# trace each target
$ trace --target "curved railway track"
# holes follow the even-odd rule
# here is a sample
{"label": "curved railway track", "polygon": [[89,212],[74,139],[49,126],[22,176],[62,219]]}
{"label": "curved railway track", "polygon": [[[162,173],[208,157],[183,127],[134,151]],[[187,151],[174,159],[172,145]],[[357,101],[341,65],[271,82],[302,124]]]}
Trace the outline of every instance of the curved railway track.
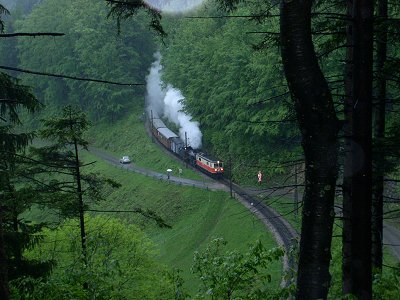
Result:
{"label": "curved railway track", "polygon": [[[251,195],[244,189],[236,184],[232,184],[232,190],[235,191],[239,201],[261,220],[274,236],[275,239],[280,246],[284,247],[286,254],[284,260],[284,269],[286,270],[295,269],[294,260],[287,255],[297,242],[298,236],[297,232],[295,230],[279,213],[256,197]],[[226,178],[219,180],[229,187],[230,183]]]}
{"label": "curved railway track", "polygon": [[[247,208],[260,219],[273,235],[278,245],[283,247],[286,253],[284,259],[284,269],[288,271],[295,268],[294,262],[288,255],[292,247],[297,243],[298,235],[294,228],[277,212],[271,207],[262,202],[261,200],[256,197],[251,195],[244,189],[236,184],[232,184],[232,188],[238,197],[238,200]],[[180,158],[169,151],[156,139],[153,140],[167,153],[168,153],[177,160],[182,161]],[[225,187],[224,190],[229,190],[230,183],[227,179],[223,178],[215,181],[222,183]],[[152,135],[149,124],[145,122],[146,131],[150,137]],[[200,171],[190,165],[195,170]],[[204,187],[209,188],[206,184]]]}
{"label": "curved railway track", "polygon": [[[283,266],[285,271],[289,272],[296,268],[294,261],[288,256],[292,247],[296,245],[298,237],[297,231],[277,212],[271,207],[267,205],[255,196],[252,195],[243,188],[235,184],[232,184],[232,189],[235,193],[235,198],[254,214],[268,229],[273,235],[278,245],[284,248],[286,253],[284,257]],[[130,171],[153,177],[159,180],[163,180],[168,181],[174,184],[193,186],[199,188],[214,190],[224,190],[229,192],[230,184],[228,180],[224,178],[208,183],[171,176],[168,178],[166,174],[159,173],[130,164],[121,166]],[[96,148],[90,148],[91,152],[112,164],[118,166],[120,165],[118,159],[106,152]],[[156,140],[155,141],[164,151],[177,160],[181,161],[179,157],[175,156]],[[152,135],[147,125],[146,127],[148,135]],[[281,284],[286,285],[286,281]],[[200,171],[190,166],[195,170]]]}
{"label": "curved railway track", "polygon": [[[251,195],[244,189],[236,184],[232,184],[232,189],[235,193],[234,197],[262,221],[263,223],[273,235],[278,245],[284,247],[284,248],[288,254],[291,248],[291,247],[295,245],[298,235],[291,225],[277,212],[272,208],[268,206],[256,197]],[[173,184],[191,186],[204,189],[217,190],[222,190],[229,192],[230,182],[224,178],[217,181],[210,182],[198,181],[172,176],[168,179],[167,175],[155,172],[154,171],[139,167],[133,164],[121,165],[120,166],[119,159],[104,151],[90,146],[90,151],[97,156],[100,157],[112,165],[121,167],[129,171],[152,177],[158,180],[162,180],[167,181]],[[284,269],[288,271],[289,270],[295,268],[294,262],[286,255],[284,258]],[[180,159],[163,148],[166,152],[176,159]]]}

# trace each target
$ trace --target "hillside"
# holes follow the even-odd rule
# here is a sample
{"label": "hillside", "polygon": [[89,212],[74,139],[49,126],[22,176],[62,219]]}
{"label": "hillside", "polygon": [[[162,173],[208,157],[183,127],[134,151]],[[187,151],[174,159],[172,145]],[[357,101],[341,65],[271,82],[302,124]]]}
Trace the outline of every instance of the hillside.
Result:
{"label": "hillside", "polygon": [[[400,50],[398,5],[386,0],[353,1],[351,6],[342,1],[250,1],[210,0],[190,12],[174,14],[159,10],[141,0],[108,1],[86,0],[20,0],[0,2],[9,5],[12,15],[0,10],[0,24],[5,30],[0,45],[0,70],[14,70],[0,73],[0,242],[0,298],[61,299],[164,299],[207,298],[217,299],[322,298],[397,299],[400,292],[398,265],[386,251],[386,220],[398,227],[400,198],[399,194],[400,121],[399,114]],[[148,132],[148,116],[172,138],[160,119],[190,146],[217,158],[210,170],[221,173],[257,198],[248,199],[248,207],[271,205],[300,232],[299,246],[291,250],[297,269],[290,275],[297,280],[287,288],[279,288],[281,277],[280,250],[269,251],[275,244],[270,234],[252,214],[225,192],[173,184],[179,176],[200,182],[211,180],[189,167],[155,142]],[[120,167],[118,159],[129,154],[135,167]],[[396,238],[387,243],[397,245]]]}

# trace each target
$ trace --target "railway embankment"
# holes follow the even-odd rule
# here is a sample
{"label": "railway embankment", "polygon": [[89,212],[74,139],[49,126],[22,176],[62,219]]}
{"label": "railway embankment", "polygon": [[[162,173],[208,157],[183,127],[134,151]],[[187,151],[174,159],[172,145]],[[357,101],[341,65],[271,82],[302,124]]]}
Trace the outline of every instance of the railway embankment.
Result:
{"label": "railway embankment", "polygon": [[[257,195],[260,191],[253,188],[243,188],[233,184],[233,196],[263,222],[263,223],[274,236],[277,244],[285,248],[287,253],[298,238],[298,234],[294,228],[277,212],[272,208],[265,204]],[[91,152],[111,164],[127,170],[151,177],[157,180],[167,181],[173,184],[213,190],[223,190],[229,192],[229,183],[226,181],[216,181],[209,178],[202,180],[195,180],[172,176],[168,179],[168,175],[137,166],[134,164],[121,165],[118,158],[101,149],[91,148]],[[384,245],[388,246],[395,257],[400,261],[400,231],[390,224],[384,223]],[[293,267],[293,263],[288,256],[284,258],[284,268],[287,270]],[[275,192],[264,188],[262,191],[264,193],[268,192],[271,193]]]}
{"label": "railway embankment", "polygon": [[[277,244],[285,248],[286,252],[288,253],[298,237],[297,233],[291,225],[281,216],[274,210],[266,205],[254,195],[237,185],[233,184],[233,196],[256,216],[257,216],[272,234],[273,234]],[[229,192],[229,183],[223,180],[219,181],[209,179],[202,181],[183,178],[172,176],[168,178],[167,174],[160,173],[137,166],[134,163],[122,165],[119,163],[119,159],[103,150],[95,148],[90,148],[91,153],[92,153],[113,165],[130,171],[154,178],[156,180],[161,180],[170,182],[172,184],[190,186],[204,189],[217,190],[223,190]],[[293,267],[293,262],[287,255],[284,259],[284,269],[288,270]]]}

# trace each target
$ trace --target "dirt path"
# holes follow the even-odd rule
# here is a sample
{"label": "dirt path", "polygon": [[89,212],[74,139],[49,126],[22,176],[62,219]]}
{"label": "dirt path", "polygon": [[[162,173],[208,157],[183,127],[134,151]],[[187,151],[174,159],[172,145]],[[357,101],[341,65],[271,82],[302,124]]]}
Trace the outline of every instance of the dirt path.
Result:
{"label": "dirt path", "polygon": [[[238,186],[234,185],[234,197],[259,218],[274,236],[277,243],[288,251],[295,241],[298,236],[297,232],[292,227],[286,220],[275,211],[263,203],[256,197],[252,191],[247,192],[246,190]],[[221,190],[229,192],[229,188],[226,182],[213,180],[210,182],[193,180],[172,176],[168,179],[167,175],[139,167],[133,164],[120,165],[119,159],[110,154],[105,151],[95,148],[90,148],[91,153],[103,159],[107,162],[115,166],[159,180],[167,181],[174,184],[180,185],[191,186],[199,188],[214,190]],[[283,262],[285,271],[293,267],[293,262],[286,255]]]}
{"label": "dirt path", "polygon": [[93,154],[103,159],[107,162],[117,167],[124,169],[160,180],[167,181],[174,184],[187,186],[191,186],[204,189],[217,190],[221,190],[228,191],[228,188],[223,184],[216,181],[201,181],[182,178],[171,175],[169,179],[168,179],[167,175],[143,168],[138,166],[133,163],[123,165],[119,163],[119,159],[110,154],[103,150],[96,148],[91,147],[89,150]]}

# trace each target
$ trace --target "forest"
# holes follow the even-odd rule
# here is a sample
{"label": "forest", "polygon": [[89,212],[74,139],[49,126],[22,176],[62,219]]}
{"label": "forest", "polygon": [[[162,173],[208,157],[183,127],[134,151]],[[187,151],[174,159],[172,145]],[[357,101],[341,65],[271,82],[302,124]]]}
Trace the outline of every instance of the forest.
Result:
{"label": "forest", "polygon": [[[399,230],[400,170],[400,120],[399,116],[400,72],[400,6],[396,1],[380,0],[314,1],[309,0],[275,1],[214,0],[198,1],[170,1],[165,5],[145,0],[18,0],[0,2],[0,299],[370,299],[395,299],[400,297],[400,264],[385,240],[384,228],[389,226]],[[283,197],[259,195],[259,199],[278,210],[298,230],[299,240],[289,254],[263,237],[258,241],[251,240],[266,229],[240,231],[240,221],[231,227],[249,238],[242,241],[221,224],[215,232],[226,233],[234,242],[200,231],[204,236],[190,246],[180,247],[174,226],[189,236],[198,216],[207,214],[211,223],[229,223],[221,211],[230,210],[230,216],[242,214],[211,200],[230,198],[227,194],[174,189],[148,178],[135,177],[136,183],[99,162],[95,151],[107,151],[114,155],[129,154],[138,166],[156,171],[182,167],[160,154],[146,134],[143,121],[148,89],[149,71],[160,56],[162,87],[173,86],[183,94],[183,111],[201,125],[203,148],[225,162],[226,175],[236,184],[256,189],[256,173],[262,169],[267,190],[282,191]],[[295,261],[295,269],[285,273],[278,266],[285,254]],[[199,4],[189,11],[170,12],[176,7],[184,7],[186,2]],[[167,251],[183,253],[183,258],[164,258]],[[185,170],[185,177],[200,180],[198,175]],[[182,271],[181,259],[191,267]],[[186,206],[176,201],[185,199]]]}

